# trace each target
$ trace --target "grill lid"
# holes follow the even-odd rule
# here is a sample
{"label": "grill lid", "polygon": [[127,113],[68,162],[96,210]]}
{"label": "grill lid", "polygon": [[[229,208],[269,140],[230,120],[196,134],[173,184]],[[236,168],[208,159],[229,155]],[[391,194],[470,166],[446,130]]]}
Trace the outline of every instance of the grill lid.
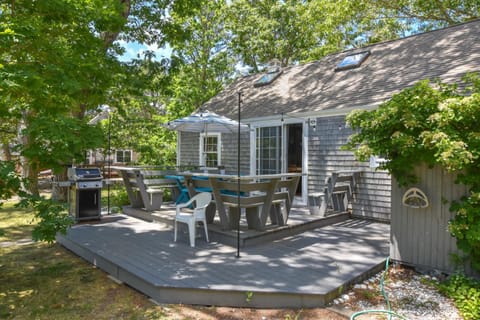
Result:
{"label": "grill lid", "polygon": [[101,180],[102,178],[101,172],[99,168],[68,168],[68,179],[72,181],[91,180]]}

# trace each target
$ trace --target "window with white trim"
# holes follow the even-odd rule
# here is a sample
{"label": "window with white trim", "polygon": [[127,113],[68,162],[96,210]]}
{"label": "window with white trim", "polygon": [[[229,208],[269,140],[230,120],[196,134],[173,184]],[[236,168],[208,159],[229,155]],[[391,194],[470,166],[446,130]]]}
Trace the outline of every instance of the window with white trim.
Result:
{"label": "window with white trim", "polygon": [[200,134],[200,165],[210,168],[215,168],[221,165],[221,137],[220,133],[208,133],[208,137],[204,134]]}
{"label": "window with white trim", "polygon": [[256,174],[274,174],[281,173],[282,136],[281,126],[275,126],[273,127],[264,127],[256,129]]}
{"label": "window with white trim", "polygon": [[132,151],[130,150],[116,150],[115,155],[116,163],[128,163],[132,161]]}

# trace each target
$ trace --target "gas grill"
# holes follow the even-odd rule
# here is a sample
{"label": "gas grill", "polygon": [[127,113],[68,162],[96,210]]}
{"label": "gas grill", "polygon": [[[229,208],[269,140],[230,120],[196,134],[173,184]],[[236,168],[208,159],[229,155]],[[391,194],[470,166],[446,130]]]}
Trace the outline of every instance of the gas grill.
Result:
{"label": "gas grill", "polygon": [[69,196],[70,206],[69,212],[77,221],[86,220],[100,219],[101,215],[101,191],[103,183],[103,178],[99,168],[68,168],[67,174],[70,184]]}

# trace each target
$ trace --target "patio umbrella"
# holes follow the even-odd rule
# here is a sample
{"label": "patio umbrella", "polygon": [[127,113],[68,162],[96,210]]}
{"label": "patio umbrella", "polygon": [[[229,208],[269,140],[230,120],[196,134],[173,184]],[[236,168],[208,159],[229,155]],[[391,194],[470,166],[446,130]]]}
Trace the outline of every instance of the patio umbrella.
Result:
{"label": "patio umbrella", "polygon": [[249,127],[236,121],[209,111],[201,111],[182,118],[171,121],[164,125],[167,128],[173,130],[185,132],[193,132],[204,133],[207,138],[209,132],[232,133],[237,130],[244,131],[248,131]]}
{"label": "patio umbrella", "polygon": [[[168,122],[165,126],[169,129],[178,131],[191,132],[208,133],[208,131],[226,133],[233,133],[239,127],[239,123],[236,121],[209,111],[203,111],[201,112],[195,113],[183,118],[178,119]],[[249,129],[248,125],[240,124],[240,130],[245,131]]]}

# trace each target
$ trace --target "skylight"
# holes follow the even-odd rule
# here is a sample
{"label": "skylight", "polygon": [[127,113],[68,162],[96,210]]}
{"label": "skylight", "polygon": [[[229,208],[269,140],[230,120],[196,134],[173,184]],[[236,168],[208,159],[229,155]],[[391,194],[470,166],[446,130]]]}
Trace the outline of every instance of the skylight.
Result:
{"label": "skylight", "polygon": [[364,51],[357,53],[346,56],[336,67],[335,70],[336,71],[351,69],[359,67],[367,58],[370,55],[370,51]]}
{"label": "skylight", "polygon": [[271,83],[282,73],[282,71],[280,67],[272,67],[267,70],[267,72],[254,82],[254,87],[258,87],[270,84]]}

